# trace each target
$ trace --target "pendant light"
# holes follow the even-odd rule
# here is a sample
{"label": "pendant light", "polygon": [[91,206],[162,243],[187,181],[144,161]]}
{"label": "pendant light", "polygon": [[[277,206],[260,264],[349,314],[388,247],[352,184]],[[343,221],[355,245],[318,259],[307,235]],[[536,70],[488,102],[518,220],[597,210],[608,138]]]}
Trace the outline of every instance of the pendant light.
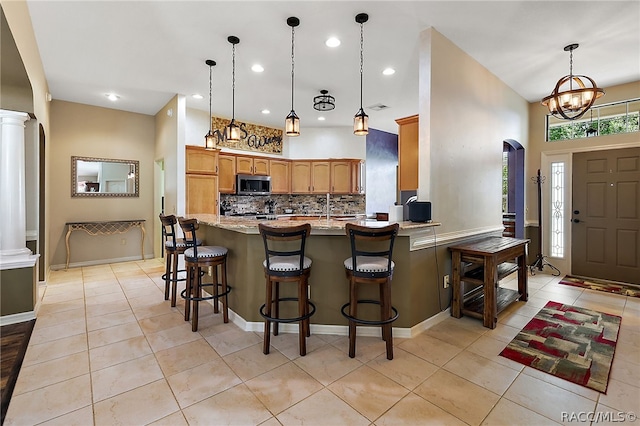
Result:
{"label": "pendant light", "polygon": [[360,108],[354,117],[354,135],[368,135],[368,116],[363,109],[363,70],[363,24],[368,21],[368,14],[364,13],[360,13],[355,17],[355,21],[360,24]]}
{"label": "pendant light", "polygon": [[[573,120],[582,117],[592,106],[596,100],[605,94],[604,90],[598,87],[592,78],[582,75],[573,75],[573,51],[580,46],[576,43],[565,46],[564,51],[570,52],[570,74],[563,77],[558,81],[551,94],[543,99],[541,103],[548,107],[549,113],[559,119]],[[566,86],[568,82],[568,91]]]}
{"label": "pendant light", "polygon": [[235,47],[240,41],[238,37],[234,36],[229,36],[227,40],[232,44],[232,118],[230,123],[225,129],[225,136],[227,141],[234,142],[240,142],[240,131],[239,127],[235,124]]}
{"label": "pendant light", "polygon": [[294,29],[301,23],[297,17],[290,17],[287,19],[287,23],[291,28],[291,112],[287,116],[285,120],[285,134],[290,137],[300,136],[300,128],[299,119],[294,110]]}
{"label": "pendant light", "polygon": [[205,136],[205,150],[215,150],[217,145],[215,136],[212,131],[212,67],[216,65],[216,61],[208,59],[204,62],[210,67],[209,78],[209,120],[210,128],[208,132]]}

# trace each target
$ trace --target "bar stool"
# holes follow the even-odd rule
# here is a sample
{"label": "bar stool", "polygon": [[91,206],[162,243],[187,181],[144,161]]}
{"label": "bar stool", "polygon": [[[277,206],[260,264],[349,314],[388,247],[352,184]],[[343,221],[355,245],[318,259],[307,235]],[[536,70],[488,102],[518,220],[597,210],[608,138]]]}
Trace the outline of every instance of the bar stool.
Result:
{"label": "bar stool", "polygon": [[[186,277],[178,279],[179,273],[186,272],[186,270],[178,270],[178,260],[180,254],[184,254],[187,246],[183,238],[177,238],[176,232],[177,218],[173,215],[166,215],[160,214],[159,216],[162,226],[162,233],[165,250],[165,256],[166,260],[165,273],[161,276],[165,283],[165,294],[164,299],[169,301],[170,288],[171,286],[171,307],[176,307],[177,282],[186,281]],[[199,246],[203,243],[198,239],[195,243]]]}
{"label": "bar stool", "polygon": [[[349,321],[349,357],[355,358],[356,334],[356,324],[380,325],[382,329],[382,336],[386,343],[387,359],[393,360],[392,322],[398,318],[398,312],[391,304],[391,283],[394,266],[392,259],[393,246],[399,227],[397,223],[383,227],[376,228],[361,226],[351,223],[346,223],[346,233],[350,240],[352,256],[344,261],[346,275],[349,280],[349,302],[342,306],[341,312]],[[380,320],[371,320],[358,317],[357,304],[375,304],[380,305]],[[358,299],[358,284],[379,284],[380,300]],[[348,313],[344,312],[348,307]]]}
{"label": "bar stool", "polygon": [[[308,298],[308,286],[312,260],[304,255],[306,240],[312,228],[308,223],[296,226],[286,227],[273,227],[260,223],[258,227],[263,239],[265,251],[265,259],[263,263],[266,282],[266,302],[260,308],[260,314],[265,320],[264,340],[263,353],[268,355],[270,348],[271,322],[273,324],[273,334],[278,336],[278,324],[299,322],[299,347],[301,356],[306,356],[306,337],[310,335],[309,318],[315,313],[316,307]],[[280,318],[280,302],[296,301],[298,306],[298,317]],[[280,289],[278,285],[282,282],[297,282],[297,297],[280,297]]]}
{"label": "bar stool", "polygon": [[[228,323],[228,295],[232,288],[227,283],[226,264],[228,249],[220,246],[197,246],[196,231],[198,227],[197,219],[187,219],[179,218],[178,220],[184,234],[184,238],[187,248],[184,252],[185,264],[187,274],[185,290],[181,293],[181,297],[185,299],[185,321],[190,320],[190,306],[193,302],[192,331],[197,331],[198,323],[199,301],[213,300],[214,313],[219,313],[218,299],[222,299],[224,323]],[[202,283],[203,269],[212,267],[213,283]],[[212,287],[213,293],[208,296],[202,296],[202,290],[206,287]],[[218,284],[218,266],[221,266],[221,282]]]}

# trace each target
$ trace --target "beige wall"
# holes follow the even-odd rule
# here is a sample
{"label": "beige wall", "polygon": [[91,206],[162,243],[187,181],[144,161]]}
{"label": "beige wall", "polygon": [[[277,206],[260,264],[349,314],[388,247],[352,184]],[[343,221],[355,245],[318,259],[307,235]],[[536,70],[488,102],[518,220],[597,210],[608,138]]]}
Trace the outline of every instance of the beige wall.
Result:
{"label": "beige wall", "polygon": [[[65,222],[141,219],[146,219],[146,229],[151,230],[155,221],[153,214],[153,159],[155,136],[154,117],[145,115],[61,101],[53,101],[51,111],[51,132],[48,151],[51,165],[49,197],[52,201],[50,212],[50,236],[49,243],[52,267],[64,264],[66,259],[65,238]],[[71,198],[71,156],[79,156],[135,160],[140,161],[139,197],[109,198]],[[111,259],[140,258],[140,231],[136,229],[120,235],[106,236],[90,236],[80,230],[71,235],[71,263],[104,263]],[[151,256],[153,244],[153,234],[148,231],[145,246],[145,254]],[[126,245],[121,245],[122,239],[126,239]]]}
{"label": "beige wall", "polygon": [[428,29],[421,33],[420,103],[420,154],[418,199],[424,201],[432,201],[433,220],[442,222],[439,233],[453,236],[476,232],[502,225],[501,176],[503,143],[504,139],[514,139],[527,149],[528,145],[528,103],[510,88],[436,30]]}

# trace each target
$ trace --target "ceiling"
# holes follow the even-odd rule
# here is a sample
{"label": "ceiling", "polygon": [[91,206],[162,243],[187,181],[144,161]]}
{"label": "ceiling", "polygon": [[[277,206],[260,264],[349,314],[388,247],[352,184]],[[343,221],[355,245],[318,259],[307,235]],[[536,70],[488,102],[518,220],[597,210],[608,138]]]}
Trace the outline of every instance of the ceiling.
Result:
{"label": "ceiling", "polygon": [[[232,112],[231,67],[231,45],[226,41],[229,34],[241,38],[236,48],[235,116],[239,120],[282,128],[291,107],[291,30],[285,20],[294,15],[302,21],[295,31],[295,109],[301,120],[301,128],[349,126],[359,106],[359,26],[354,20],[356,13],[367,12],[370,20],[364,25],[364,105],[372,128],[396,132],[394,119],[418,113],[418,64],[420,32],[429,27],[435,28],[527,100],[534,102],[549,94],[560,77],[569,73],[569,55],[562,48],[571,43],[581,43],[574,53],[574,74],[586,74],[603,87],[640,80],[640,1],[325,1],[39,1],[27,0],[51,96],[55,99],[154,115],[176,94],[186,95],[187,107],[209,111],[209,69],[204,60],[214,59],[212,115],[230,118]],[[336,98],[336,109],[323,113],[313,110],[313,98],[323,88]],[[335,49],[323,44],[329,36],[337,36],[343,43]],[[257,62],[266,70],[256,74],[249,68]],[[391,76],[381,75],[385,67],[393,67],[397,72]],[[114,92],[121,98],[111,103],[104,94]],[[390,107],[377,112],[369,107],[380,103]],[[191,98],[196,92],[205,98],[198,100]]]}

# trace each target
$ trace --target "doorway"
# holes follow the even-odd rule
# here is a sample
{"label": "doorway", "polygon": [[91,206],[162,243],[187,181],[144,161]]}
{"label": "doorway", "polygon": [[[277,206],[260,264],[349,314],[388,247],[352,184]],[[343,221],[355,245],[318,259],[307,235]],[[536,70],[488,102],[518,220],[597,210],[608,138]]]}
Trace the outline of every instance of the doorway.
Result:
{"label": "doorway", "polygon": [[577,153],[573,155],[572,213],[571,238],[572,273],[576,275],[630,283],[640,285],[640,147],[600,151]]}
{"label": "doorway", "polygon": [[517,238],[524,238],[524,158],[525,150],[519,142],[511,139],[505,139],[503,142],[503,215],[503,225],[505,228],[503,235]]}

